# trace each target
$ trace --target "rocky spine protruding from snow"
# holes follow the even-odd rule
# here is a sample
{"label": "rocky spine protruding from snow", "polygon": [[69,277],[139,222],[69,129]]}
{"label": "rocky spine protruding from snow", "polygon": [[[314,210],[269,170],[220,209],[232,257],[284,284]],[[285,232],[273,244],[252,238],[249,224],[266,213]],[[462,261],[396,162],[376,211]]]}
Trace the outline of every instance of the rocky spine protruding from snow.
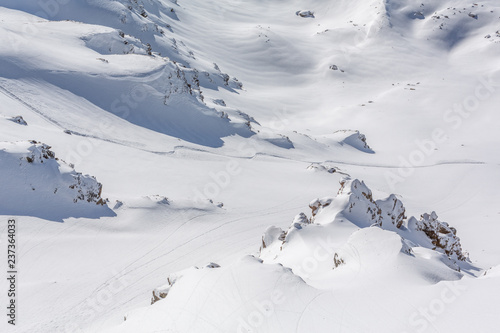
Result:
{"label": "rocky spine protruding from snow", "polygon": [[[105,200],[101,198],[102,188],[102,184],[98,182],[95,177],[80,173],[73,170],[70,174],[73,180],[72,183],[68,187],[76,192],[73,201],[75,203],[79,201],[93,202],[99,205],[105,205]],[[27,150],[31,153],[25,158],[28,163],[41,164],[49,160],[55,160],[60,164],[64,162],[56,158],[55,154],[47,144],[31,141],[31,145]]]}
{"label": "rocky spine protruding from snow", "polygon": [[434,211],[430,214],[424,213],[418,221],[415,217],[411,217],[408,222],[408,227],[410,230],[421,231],[429,238],[430,242],[434,245],[433,249],[444,253],[449,257],[454,260],[466,261],[468,258],[463,252],[460,240],[456,235],[456,229],[450,226],[445,222],[439,221],[437,215]]}
{"label": "rocky spine protruding from snow", "polygon": [[359,226],[364,227],[375,225],[379,226],[385,229],[393,229],[393,227],[400,228],[406,218],[403,203],[392,194],[387,199],[374,201],[371,190],[367,187],[363,181],[343,179],[341,182],[341,187],[337,196],[347,196],[349,204],[344,213],[350,220]]}
{"label": "rocky spine protruding from snow", "polygon": [[[346,178],[340,181],[341,186],[335,198],[328,197],[314,200],[309,204],[313,214],[310,219],[303,213],[296,216],[289,230],[285,232],[281,228],[269,227],[263,237],[263,245],[261,249],[267,248],[266,253],[274,252],[278,256],[292,230],[305,228],[312,224],[325,226],[334,223],[351,223],[360,228],[376,227],[397,233],[401,237],[404,244],[408,245],[407,253],[411,253],[411,247],[416,246],[424,247],[444,254],[453,262],[468,260],[462,251],[460,240],[456,235],[456,230],[444,222],[439,221],[435,213],[422,215],[420,221],[412,217],[407,221],[406,210],[402,202],[393,194],[382,200],[374,200],[371,190],[360,180]],[[336,268],[345,261],[338,254],[332,259]]]}

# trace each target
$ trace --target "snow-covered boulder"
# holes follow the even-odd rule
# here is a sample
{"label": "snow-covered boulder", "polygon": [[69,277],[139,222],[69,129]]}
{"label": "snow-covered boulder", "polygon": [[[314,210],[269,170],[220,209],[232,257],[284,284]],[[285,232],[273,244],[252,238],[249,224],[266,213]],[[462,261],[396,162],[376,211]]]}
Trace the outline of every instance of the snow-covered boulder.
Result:
{"label": "snow-covered boulder", "polygon": [[335,167],[330,166],[316,163],[313,163],[307,167],[307,170],[316,171],[322,171],[330,173],[334,173],[337,172],[338,169]]}
{"label": "snow-covered boulder", "polygon": [[295,216],[287,232],[276,226],[271,226],[267,228],[262,237],[262,245],[260,249],[261,255],[263,252],[272,253],[281,251],[283,245],[286,241],[290,234],[295,230],[300,230],[312,222],[304,213],[300,213]]}
{"label": "snow-covered boulder", "polygon": [[336,137],[342,145],[348,145],[354,148],[364,152],[370,153],[374,153],[374,152],[367,143],[366,136],[357,130],[341,130],[334,132],[332,137]]}
{"label": "snow-covered boulder", "polygon": [[[190,67],[201,64],[187,61],[196,58],[193,51],[176,35],[172,35],[171,25],[165,22],[177,19],[174,9],[161,1],[144,2],[140,1],[118,0],[111,3],[99,1],[66,2],[63,10],[57,10],[58,4],[46,6],[52,13],[49,21],[39,19],[41,6],[27,2],[11,2],[8,7],[31,13],[36,16],[22,15],[16,16],[15,23],[5,23],[5,27],[12,36],[22,36],[22,42],[2,51],[5,57],[19,59],[6,68],[9,77],[21,76],[32,82],[42,77],[50,83],[52,94],[31,95],[36,86],[46,83],[30,82],[31,88],[11,83],[10,92],[26,101],[33,98],[41,113],[50,114],[51,119],[70,130],[82,129],[71,113],[79,108],[62,108],[61,105],[73,105],[76,96],[85,99],[99,108],[138,126],[189,142],[212,147],[221,147],[224,143],[223,138],[234,135],[246,137],[255,135],[249,128],[238,122],[238,115],[232,113],[230,119],[220,111],[205,105],[203,91],[224,89],[230,91],[242,89],[242,83],[228,74],[202,65],[198,68]],[[54,53],[52,48],[33,48],[33,45],[51,45],[53,35],[57,35],[64,51]],[[64,56],[66,54],[79,54],[77,58]],[[25,32],[21,28],[29,25],[33,27]],[[35,56],[39,61],[30,61]]]}
{"label": "snow-covered boulder", "polygon": [[[168,276],[166,284],[162,286],[158,287],[153,290],[152,294],[151,305],[167,297],[169,292],[176,282],[181,279],[184,275],[189,274],[194,271],[200,270],[200,268],[195,266],[179,272],[172,273]],[[201,268],[202,269],[206,269],[219,268],[219,265],[211,262]]]}
{"label": "snow-covered boulder", "polygon": [[[300,316],[295,316],[288,321],[285,315],[277,318],[277,314],[312,312],[308,311],[308,303],[316,298],[321,292],[309,286],[289,269],[280,265],[266,265],[259,259],[252,256],[244,256],[232,265],[214,269],[191,269],[184,272],[170,288],[166,297],[147,307],[129,312],[126,316],[126,321],[108,333],[164,331],[174,327],[176,332],[198,332],[209,333],[232,332],[262,332],[265,325],[269,332],[293,332],[300,323]],[[318,319],[324,314],[318,313],[313,319]]]}
{"label": "snow-covered boulder", "polygon": [[323,208],[329,206],[332,201],[332,198],[323,198],[319,199],[315,199],[309,203],[309,207],[311,208],[313,217]]}
{"label": "snow-covered boulder", "polygon": [[301,10],[296,12],[296,15],[303,18],[315,18],[314,13],[312,11],[306,10]]}
{"label": "snow-covered boulder", "polygon": [[[327,197],[313,200],[309,205],[312,211],[310,219],[303,213],[296,216],[289,229],[285,231],[276,227],[272,227],[267,230],[263,238],[263,242],[266,246],[261,248],[260,255],[265,261],[278,262],[300,270],[295,265],[303,259],[314,255],[318,244],[329,244],[321,247],[328,249],[330,259],[322,262],[323,270],[329,267],[335,268],[349,261],[353,261],[352,257],[357,256],[355,261],[365,260],[357,257],[363,254],[357,249],[355,254],[351,252],[353,246],[348,244],[353,235],[360,229],[378,228],[393,235],[387,238],[383,233],[376,237],[391,239],[395,237],[400,245],[391,247],[394,256],[400,252],[407,255],[412,254],[412,247],[417,247],[436,252],[435,256],[450,269],[459,270],[459,263],[466,263],[468,259],[462,251],[460,240],[456,235],[456,230],[444,222],[438,222],[436,213],[424,214],[419,221],[413,217],[407,220],[405,206],[393,193],[385,199],[375,200],[371,191],[364,182],[356,179],[352,180],[347,178],[342,180],[340,189],[335,197]],[[366,242],[375,244],[378,240],[370,238],[373,233],[363,233]]]}
{"label": "snow-covered boulder", "polygon": [[280,228],[273,226],[271,226],[267,228],[262,237],[262,243],[261,250],[266,249],[269,245],[274,243],[275,244],[278,242],[284,242],[286,234],[287,233]]}

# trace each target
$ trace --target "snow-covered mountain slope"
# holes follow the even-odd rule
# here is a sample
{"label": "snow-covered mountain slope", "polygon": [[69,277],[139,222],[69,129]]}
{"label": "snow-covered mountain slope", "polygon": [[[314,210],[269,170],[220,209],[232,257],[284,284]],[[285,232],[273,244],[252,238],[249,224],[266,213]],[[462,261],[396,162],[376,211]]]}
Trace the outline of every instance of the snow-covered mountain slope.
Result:
{"label": "snow-covered mountain slope", "polygon": [[[422,322],[401,320],[401,315],[411,317],[422,300],[418,297],[407,298],[411,291],[432,288],[438,285],[451,296],[461,291],[479,272],[462,252],[456,230],[437,220],[434,212],[430,215],[426,214],[418,221],[413,217],[406,221],[403,204],[392,196],[385,200],[373,201],[371,191],[360,181],[343,180],[336,198],[315,199],[310,205],[313,214],[309,219],[303,212],[296,216],[288,230],[269,226],[262,239],[259,257],[247,256],[226,268],[213,263],[201,268],[194,267],[168,276],[167,284],[153,291],[152,306],[130,313],[123,324],[112,332],[160,331],[168,328],[174,331],[241,332],[283,332],[312,330],[322,332],[344,329],[351,331],[379,330],[382,326],[378,323],[380,318],[388,315],[388,309],[399,318],[383,326],[386,331],[410,331],[418,329]],[[369,309],[369,315],[357,313],[363,320],[342,320],[346,306],[351,305],[353,299],[362,300],[362,309]],[[487,330],[491,323],[476,323],[476,328]],[[441,321],[440,326],[452,327],[456,323]],[[389,293],[390,297],[381,297],[381,293]],[[356,314],[346,313],[355,319]],[[403,298],[395,301],[394,296]]]}
{"label": "snow-covered mountain slope", "polygon": [[[1,322],[1,332],[201,332],[368,332],[495,331],[499,294],[499,159],[500,9],[498,2],[366,0],[345,1],[177,0],[74,0],[14,1],[0,0],[0,167],[0,218],[18,220],[19,314],[16,328]],[[0,248],[5,252],[6,227],[2,223]]]}
{"label": "snow-covered mountain slope", "polygon": [[[222,145],[221,137],[238,134],[245,136],[251,135],[249,129],[242,123],[238,125],[230,122],[226,115],[206,106],[203,102],[203,96],[200,91],[200,84],[205,84],[210,90],[221,86],[230,88],[234,83],[220,72],[209,73],[204,71],[200,73],[195,69],[189,69],[168,58],[151,55],[151,44],[125,34],[123,31],[102,26],[91,25],[68,21],[55,22],[40,20],[28,15],[15,13],[5,25],[5,34],[17,42],[7,43],[2,52],[5,64],[2,68],[2,77],[10,79],[17,83],[17,87],[6,87],[14,96],[19,90],[24,91],[26,85],[35,85],[36,89],[65,90],[58,99],[50,97],[52,103],[66,104],[66,100],[82,97],[96,106],[134,124],[192,142],[215,147]],[[51,114],[51,121],[61,124],[63,115]],[[19,55],[29,54],[33,47],[37,49],[36,57],[24,57]],[[56,49],[59,42],[65,45],[63,50]],[[36,81],[44,79],[43,87]],[[131,24],[139,30],[140,24]],[[102,22],[110,20],[104,15]],[[74,7],[73,12],[80,12]],[[100,11],[98,6],[94,11]]]}
{"label": "snow-covered mountain slope", "polygon": [[71,165],[67,165],[56,157],[50,146],[34,141],[29,142],[0,143],[0,162],[2,190],[9,195],[4,195],[0,204],[0,209],[4,215],[29,215],[51,220],[61,220],[68,217],[89,217],[112,216],[116,215],[107,206],[105,199],[101,197],[102,185],[93,177],[76,172]]}

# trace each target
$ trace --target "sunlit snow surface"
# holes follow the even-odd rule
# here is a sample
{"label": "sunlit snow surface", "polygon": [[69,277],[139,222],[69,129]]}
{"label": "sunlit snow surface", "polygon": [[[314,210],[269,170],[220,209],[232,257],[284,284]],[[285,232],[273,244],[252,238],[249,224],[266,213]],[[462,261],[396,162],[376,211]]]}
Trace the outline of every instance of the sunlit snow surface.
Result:
{"label": "sunlit snow surface", "polygon": [[[0,128],[0,213],[3,220],[14,217],[18,222],[18,318],[16,328],[1,320],[1,332],[496,332],[500,297],[500,248],[496,239],[500,229],[500,138],[498,134],[500,95],[500,7],[496,1],[380,1],[142,0],[0,1]],[[438,239],[452,247],[458,236],[464,259],[447,253],[416,226],[425,224],[442,231]],[[0,249],[6,259],[6,224],[2,224]],[[7,281],[3,280],[0,300],[7,305]]]}

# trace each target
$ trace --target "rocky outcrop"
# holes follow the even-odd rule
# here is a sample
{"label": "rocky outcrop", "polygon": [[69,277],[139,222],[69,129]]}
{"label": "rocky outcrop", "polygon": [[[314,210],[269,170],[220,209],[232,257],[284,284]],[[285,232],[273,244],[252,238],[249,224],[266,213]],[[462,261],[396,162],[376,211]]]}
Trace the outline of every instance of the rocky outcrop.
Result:
{"label": "rocky outcrop", "polygon": [[[103,205],[107,202],[101,197],[102,189],[102,184],[97,181],[95,177],[83,174],[73,170],[69,173],[71,181],[68,188],[74,191],[73,202],[76,203],[79,201],[85,201],[91,203],[95,203],[99,205]],[[35,141],[30,141],[31,145],[28,149],[29,153],[22,158],[31,164],[42,164],[51,161],[58,164],[65,164],[65,162],[60,160],[57,158],[49,145]],[[56,194],[59,189],[57,186],[54,190]]]}
{"label": "rocky outcrop", "polygon": [[339,171],[339,170],[337,167],[324,164],[317,163],[313,163],[307,167],[307,170],[323,172],[326,172],[332,174],[337,172],[344,175],[348,175],[344,173]]}
{"label": "rocky outcrop", "polygon": [[75,203],[80,202],[93,203],[97,205],[105,205],[107,200],[101,197],[102,189],[102,184],[97,181],[95,177],[83,174],[74,170],[74,165],[66,163],[58,158],[49,145],[32,140],[33,141],[15,142],[6,142],[0,143],[0,153],[2,153],[2,161],[11,176],[3,172],[5,178],[2,183],[8,183],[19,190],[19,196],[28,196],[24,189],[26,186],[32,196],[40,195],[45,200],[54,200],[54,203],[63,204],[66,202],[71,202]]}
{"label": "rocky outcrop", "polygon": [[[167,278],[167,284],[160,287],[154,289],[152,292],[151,305],[167,297],[171,289],[174,285],[176,283],[181,279],[182,279],[185,274],[195,271],[199,270],[199,268],[195,266],[188,269],[179,272],[171,273]],[[208,269],[221,268],[218,264],[212,262],[201,268],[204,269]]]}
{"label": "rocky outcrop", "polygon": [[29,141],[32,145],[28,148],[29,154],[23,158],[29,163],[43,163],[47,160],[55,160],[55,153],[49,149],[52,147],[45,144],[34,141]]}
{"label": "rocky outcrop", "polygon": [[306,10],[301,10],[296,12],[296,15],[303,18],[315,18],[314,13],[312,11]]}
{"label": "rocky outcrop", "polygon": [[269,245],[274,243],[274,242],[278,241],[282,243],[286,240],[285,239],[287,233],[280,228],[278,227],[272,226],[267,228],[262,237],[262,242],[260,250],[268,248]]}
{"label": "rocky outcrop", "polygon": [[172,287],[182,275],[181,275],[174,273],[169,275],[167,279],[167,284],[164,285],[160,287],[156,288],[152,291],[152,295],[151,304],[153,304],[167,296],[169,292]]}
{"label": "rocky outcrop", "polygon": [[445,254],[452,259],[457,260],[464,261],[468,259],[466,255],[463,252],[459,237],[456,236],[457,230],[445,222],[439,221],[437,215],[434,211],[430,214],[424,213],[418,220],[412,216],[408,222],[408,228],[413,231],[424,233],[433,246],[432,250],[436,250]]}
{"label": "rocky outcrop", "polygon": [[354,130],[342,130],[334,132],[334,135],[341,138],[340,143],[342,144],[346,144],[361,151],[369,153],[373,153],[374,152],[370,147],[367,142],[366,136],[357,130],[353,131]]}
{"label": "rocky outcrop", "polygon": [[81,201],[85,201],[91,203],[95,203],[98,205],[103,205],[107,202],[101,197],[102,189],[102,184],[98,182],[93,176],[84,175],[75,172],[72,176],[74,180],[74,184],[70,185],[69,188],[75,190],[77,194],[73,200],[74,203]]}
{"label": "rocky outcrop", "polygon": [[268,249],[270,246],[275,247],[279,246],[279,249],[281,252],[283,244],[287,241],[287,237],[291,231],[296,230],[302,229],[311,223],[311,221],[304,213],[300,213],[295,216],[289,228],[285,231],[281,228],[273,226],[268,227],[264,233],[262,237],[262,244],[260,248],[260,253],[264,249]]}
{"label": "rocky outcrop", "polygon": [[312,219],[314,218],[319,211],[321,211],[322,208],[329,206],[333,199],[331,198],[324,198],[320,199],[315,199],[309,203],[309,207],[311,208],[312,212]]}
{"label": "rocky outcrop", "polygon": [[405,209],[402,202],[393,195],[389,196],[387,199],[374,201],[371,190],[367,187],[363,181],[346,179],[340,181],[341,186],[335,198],[325,198],[313,200],[309,205],[312,211],[312,220],[314,221],[315,216],[324,208],[329,206],[334,200],[338,202],[342,200],[346,201],[345,207],[341,207],[341,212],[352,222],[360,227],[366,227],[376,225],[387,229],[400,228],[403,224],[405,217]]}

